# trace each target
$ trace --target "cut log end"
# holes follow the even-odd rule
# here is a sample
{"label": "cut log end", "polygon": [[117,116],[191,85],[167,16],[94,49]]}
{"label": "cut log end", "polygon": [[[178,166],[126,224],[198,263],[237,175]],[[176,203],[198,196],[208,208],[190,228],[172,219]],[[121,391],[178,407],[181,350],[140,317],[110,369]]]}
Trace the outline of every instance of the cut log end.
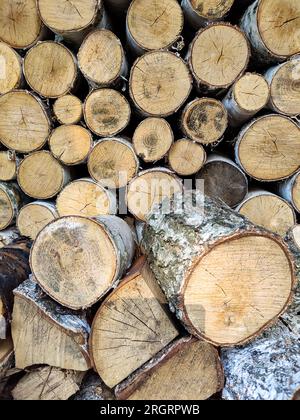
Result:
{"label": "cut log end", "polygon": [[226,0],[221,2],[218,0],[190,0],[191,5],[198,15],[210,21],[213,20],[217,20],[223,18],[228,12],[232,6],[235,0]]}
{"label": "cut log end", "polygon": [[269,88],[267,83],[265,79],[261,75],[252,73],[247,73],[238,80],[235,85],[233,92],[236,102],[240,108],[246,112],[251,113],[256,113],[265,107],[269,99]]}
{"label": "cut log end", "polygon": [[[21,87],[22,79],[22,60],[20,56],[8,45],[0,41],[0,65],[2,70],[0,79],[0,95],[7,93],[13,89],[17,89]],[[5,67],[5,71],[3,71],[4,65]]]}
{"label": "cut log end", "polygon": [[295,225],[291,230],[292,238],[296,246],[298,247],[298,248],[300,252],[300,225]]}
{"label": "cut log end", "polygon": [[196,174],[202,168],[205,163],[206,159],[206,154],[205,150],[201,144],[195,143],[188,139],[184,138],[179,140],[174,143],[169,152],[168,156],[168,160],[170,168],[176,173],[181,176],[188,176]]}
{"label": "cut log end", "polygon": [[73,95],[66,95],[56,100],[53,106],[53,110],[55,117],[59,123],[63,125],[76,124],[80,122],[82,118],[83,114],[83,107],[82,103],[80,99]]}
{"label": "cut log end", "polygon": [[10,226],[15,221],[21,202],[19,191],[15,186],[4,182],[0,182],[0,230],[3,230]]}
{"label": "cut log end", "polygon": [[15,179],[16,178],[17,170],[17,159],[15,153],[10,151],[1,151],[0,154],[0,181],[10,181]]}

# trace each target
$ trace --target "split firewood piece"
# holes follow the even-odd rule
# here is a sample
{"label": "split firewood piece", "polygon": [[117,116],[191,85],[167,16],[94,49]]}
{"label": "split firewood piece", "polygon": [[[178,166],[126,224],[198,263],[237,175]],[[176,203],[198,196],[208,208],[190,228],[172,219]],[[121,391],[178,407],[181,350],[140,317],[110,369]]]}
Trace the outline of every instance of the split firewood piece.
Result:
{"label": "split firewood piece", "polygon": [[9,92],[14,89],[22,87],[23,82],[22,63],[22,59],[19,55],[15,50],[5,43],[0,41],[0,93],[1,95]]}
{"label": "split firewood piece", "polygon": [[247,35],[257,58],[264,63],[268,64],[274,62],[284,61],[291,56],[299,52],[300,48],[299,29],[299,24],[300,4],[298,0],[255,0],[246,11],[241,21],[241,28]]}
{"label": "split firewood piece", "polygon": [[282,236],[285,236],[287,232],[296,222],[296,215],[291,205],[286,201],[274,194],[267,191],[259,190],[255,190],[250,192],[242,203],[238,207],[236,211],[248,218],[253,223]]}
{"label": "split firewood piece", "polygon": [[44,294],[38,285],[31,279],[26,281],[14,291],[14,304],[12,324],[12,334],[15,352],[16,367],[20,369],[24,369],[33,365],[44,364],[64,369],[69,369],[79,371],[86,371],[90,369],[90,362],[88,352],[87,342],[90,329],[84,313],[74,312],[57,304]]}
{"label": "split firewood piece", "polygon": [[95,30],[87,36],[80,48],[78,55],[78,63],[81,71],[92,88],[103,87],[118,84],[122,79],[127,77],[128,70],[128,66],[124,51],[120,40],[114,33],[109,30],[103,29]]}
{"label": "split firewood piece", "polygon": [[220,346],[229,347],[246,343],[253,339],[274,322],[287,308],[291,301],[296,279],[291,255],[281,237],[254,225],[248,220],[217,200],[212,199],[199,192],[186,192],[183,206],[182,195],[176,195],[169,201],[168,212],[164,212],[166,203],[161,206],[161,210],[150,217],[143,233],[143,246],[156,279],[164,290],[171,307],[191,334]]}
{"label": "split firewood piece", "polygon": [[192,78],[188,69],[185,63],[181,58],[170,52],[166,51],[155,51],[148,53],[137,59],[132,68],[129,85],[131,98],[140,113],[145,116],[167,117],[176,112],[186,101],[192,89]]}
{"label": "split firewood piece", "polygon": [[34,240],[40,231],[49,223],[59,217],[58,213],[55,206],[55,203],[46,201],[36,201],[28,204],[21,208],[18,215],[17,220],[17,226],[21,235],[30,239]]}
{"label": "split firewood piece", "polygon": [[174,141],[174,135],[170,124],[165,120],[161,118],[147,118],[139,124],[134,133],[132,141],[135,150],[138,156],[142,158],[146,162],[155,162],[162,159],[168,152]]}
{"label": "split firewood piece", "polygon": [[18,49],[25,49],[29,48],[35,44],[40,40],[45,39],[48,34],[48,31],[42,23],[37,8],[35,0],[22,0],[18,1],[12,0],[1,1],[0,8],[0,39],[12,47]]}
{"label": "split firewood piece", "polygon": [[279,183],[278,188],[279,194],[290,203],[292,204],[295,210],[299,213],[300,213],[300,172],[297,172],[293,177],[286,180],[281,183]]}
{"label": "split firewood piece", "polygon": [[220,141],[223,136],[228,125],[228,117],[226,109],[220,100],[209,98],[200,98],[195,100],[188,104],[186,106],[182,114],[181,123],[181,127],[184,134],[189,138],[202,144],[212,144]]}
{"label": "split firewood piece", "polygon": [[260,181],[278,181],[289,177],[299,170],[300,164],[300,128],[294,121],[284,116],[272,114],[263,116],[256,119],[251,122],[244,127],[239,134],[235,146],[235,151],[236,161],[249,176]]}
{"label": "split firewood piece", "polygon": [[197,182],[197,189],[204,189],[205,194],[215,198],[218,198],[225,202],[228,206],[234,208],[244,200],[248,192],[248,179],[242,170],[231,160],[219,154],[213,154],[209,156],[205,165],[196,176]]}
{"label": "split firewood piece", "polygon": [[17,184],[13,184],[4,182],[0,182],[0,230],[3,230],[10,226],[15,222],[17,215],[22,203],[21,198],[20,191]]}
{"label": "split firewood piece", "polygon": [[172,197],[175,193],[182,192],[183,187],[182,182],[173,172],[165,168],[156,167],[152,169],[146,170],[139,173],[128,185],[126,198],[128,209],[134,217],[141,221],[146,221],[150,213],[154,210],[156,205],[162,202],[166,198]]}
{"label": "split firewood piece", "polygon": [[9,149],[24,153],[28,153],[40,149],[46,142],[51,130],[50,121],[47,114],[46,109],[41,100],[29,92],[24,90],[17,90],[6,94],[0,97],[0,141]]}
{"label": "split firewood piece", "polygon": [[24,59],[24,75],[29,86],[42,97],[51,98],[58,98],[67,94],[75,88],[78,76],[78,72],[77,63],[75,57],[71,51],[63,45],[57,42],[51,41],[44,41],[31,48],[27,53]]}
{"label": "split firewood piece", "polygon": [[114,400],[115,398],[113,392],[106,386],[98,375],[98,374],[92,372],[87,374],[82,383],[80,389],[72,399],[73,400],[94,400],[98,401],[109,400]]}
{"label": "split firewood piece", "polygon": [[88,159],[88,169],[89,173],[94,180],[106,187],[114,189],[125,187],[137,174],[139,169],[139,161],[136,155],[132,144],[128,141],[122,138],[108,138],[97,141]]}
{"label": "split firewood piece", "polygon": [[87,217],[95,217],[103,215],[115,214],[117,205],[116,201],[116,197],[114,193],[106,189],[100,184],[88,178],[83,178],[75,181],[67,185],[58,196],[56,202],[57,210],[60,216],[60,217],[73,215]]}
{"label": "split firewood piece", "polygon": [[19,159],[17,157],[15,152],[13,151],[7,150],[9,151],[0,151],[0,181],[11,181],[16,179],[17,175],[17,167],[19,163]]}
{"label": "split firewood piece", "polygon": [[265,77],[269,84],[271,93],[270,100],[268,106],[274,111],[290,116],[296,116],[300,114],[300,56],[296,56],[288,61],[271,68],[265,73]]}
{"label": "split firewood piece", "polygon": [[253,73],[246,73],[237,81],[227,94],[223,101],[223,103],[228,112],[229,120],[229,124],[234,127],[240,126],[241,125],[253,117],[262,109],[267,105],[270,95],[270,90],[267,82],[263,76]]}
{"label": "split firewood piece", "polygon": [[66,42],[72,43],[79,47],[86,35],[95,27],[105,27],[107,24],[107,17],[103,5],[103,0],[74,0],[61,2],[61,0],[37,0],[37,2],[40,14],[43,21],[50,29],[58,35],[62,36]]}
{"label": "split firewood piece", "polygon": [[12,391],[13,400],[67,400],[79,390],[84,374],[85,373],[68,370],[63,370],[49,366],[38,368],[29,372],[22,378],[20,380]]}
{"label": "split firewood piece", "polygon": [[110,137],[119,133],[125,129],[129,123],[131,116],[131,109],[128,100],[118,91],[111,89],[99,89],[91,92],[84,104],[84,117],[87,125],[90,130],[99,136],[104,137]]}
{"label": "split firewood piece", "polygon": [[223,389],[224,383],[224,375],[218,352],[211,344],[191,337],[186,337],[175,341],[164,349],[117,387],[115,391],[118,399],[139,400],[206,400],[210,397]]}
{"label": "split firewood piece", "polygon": [[228,23],[223,22],[210,25],[199,31],[190,46],[188,57],[188,61],[198,89],[200,91],[212,92],[230,87],[244,72],[248,65],[250,54],[250,47],[246,37],[242,31]]}
{"label": "split firewood piece", "polygon": [[25,157],[23,161],[20,164],[18,172],[18,183],[23,192],[29,196],[38,200],[41,199],[50,199],[57,195],[70,180],[70,173],[68,168],[61,165],[58,160],[55,159],[50,152],[44,150],[42,151],[35,152]]}
{"label": "split firewood piece", "polygon": [[10,337],[5,340],[0,340],[0,380],[6,377],[7,371],[13,367],[14,355],[14,351],[12,339]]}
{"label": "split firewood piece", "polygon": [[137,265],[134,272],[121,282],[120,286],[104,301],[94,319],[90,341],[91,356],[95,368],[106,385],[112,388],[126,378],[178,336],[178,332],[168,314],[166,301],[151,272],[143,257]]}
{"label": "split firewood piece", "polygon": [[62,125],[77,124],[80,122],[83,116],[83,105],[80,99],[74,95],[68,94],[57,99],[53,106],[53,110],[55,119]]}
{"label": "split firewood piece", "polygon": [[224,0],[220,2],[219,0],[182,0],[181,5],[184,11],[186,19],[189,25],[194,29],[199,29],[205,26],[209,23],[224,20],[233,5],[234,0]]}
{"label": "split firewood piece", "polygon": [[1,231],[0,232],[0,249],[10,245],[14,242],[20,238],[20,234],[17,229],[18,228],[12,227]]}
{"label": "split firewood piece", "polygon": [[47,225],[37,237],[32,249],[30,262],[32,271],[41,287],[53,298],[61,304],[72,309],[77,310],[90,307],[97,302],[112,288],[117,285],[125,271],[130,267],[134,255],[135,247],[133,235],[128,225],[121,219],[115,216],[102,216],[93,220],[77,216],[69,216],[57,220]]}
{"label": "split firewood piece", "polygon": [[68,166],[77,165],[85,163],[90,152],[93,146],[93,139],[89,130],[79,125],[64,125],[55,129],[51,134],[48,141],[50,150],[55,158],[59,160],[63,164]]}
{"label": "split firewood piece", "polygon": [[179,39],[183,29],[184,21],[183,12],[180,6],[176,0],[161,0],[153,4],[153,0],[133,0],[130,5],[127,15],[126,28],[127,42],[132,51],[135,55],[139,56],[148,51],[166,49],[172,47]]}
{"label": "split firewood piece", "polygon": [[188,176],[196,174],[202,168],[206,161],[207,157],[205,150],[202,145],[194,142],[186,138],[182,138],[184,139],[177,140],[172,146],[169,152],[168,157],[168,162],[171,169],[176,173],[181,176]]}

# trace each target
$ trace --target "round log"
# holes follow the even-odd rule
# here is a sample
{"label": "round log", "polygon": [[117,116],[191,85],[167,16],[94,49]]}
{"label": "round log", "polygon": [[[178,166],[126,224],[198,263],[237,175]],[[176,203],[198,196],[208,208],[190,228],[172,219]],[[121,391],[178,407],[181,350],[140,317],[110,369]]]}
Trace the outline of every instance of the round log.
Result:
{"label": "round log", "polygon": [[40,99],[39,99],[29,92],[18,90],[6,94],[0,97],[0,142],[9,149],[15,150],[21,153],[28,153],[40,149],[45,144],[50,133],[51,128],[49,119],[47,114],[46,109]]}
{"label": "round log", "polygon": [[198,192],[186,192],[183,206],[182,195],[176,195],[170,201],[169,212],[164,211],[165,205],[149,219],[143,235],[143,246],[155,277],[163,289],[172,309],[190,333],[213,344],[226,347],[244,344],[253,339],[273,323],[287,308],[291,301],[296,281],[293,260],[283,240],[278,236],[255,225],[217,200],[212,199]]}
{"label": "round log", "polygon": [[38,151],[26,156],[20,164],[17,177],[19,186],[25,194],[38,200],[49,199],[55,197],[70,180],[70,174],[67,168],[63,167],[52,155],[49,151]]}
{"label": "round log", "polygon": [[145,116],[149,116],[166,117],[176,112],[186,101],[192,89],[192,79],[188,69],[185,63],[181,58],[170,52],[166,51],[154,51],[146,54],[136,60],[131,70],[129,86],[131,98],[140,113]]}
{"label": "round log", "polygon": [[136,154],[146,162],[155,162],[163,158],[168,152],[174,141],[174,135],[170,124],[165,120],[161,118],[147,118],[140,123],[134,132],[132,141]]}
{"label": "round log", "polygon": [[267,82],[262,75],[251,73],[247,73],[239,79],[229,91],[223,101],[223,103],[228,112],[229,120],[229,124],[234,127],[238,127],[253,117],[262,109],[267,105],[270,97],[270,90]]}
{"label": "round log", "polygon": [[78,74],[77,63],[74,55],[63,45],[57,42],[49,41],[44,41],[31,48],[27,53],[24,59],[24,75],[29,86],[42,97],[51,98],[58,98],[67,94],[74,89],[77,81]]}
{"label": "round log", "polygon": [[190,46],[188,56],[188,62],[196,83],[196,86],[200,92],[212,92],[230,87],[244,72],[248,65],[250,54],[250,47],[246,37],[242,31],[228,23],[221,22],[210,25],[199,31]]}
{"label": "round log", "polygon": [[172,146],[169,152],[168,157],[168,162],[171,169],[176,173],[181,176],[190,176],[196,174],[202,167],[206,161],[206,154],[205,150],[202,145],[185,138],[183,138],[175,142]]}
{"label": "round log", "polygon": [[207,145],[208,144],[212,144],[218,142],[223,136],[228,125],[228,117],[227,112],[223,104],[218,100],[210,98],[198,98],[186,105],[186,106],[182,114],[181,123],[181,127],[184,134],[189,138],[199,143]]}
{"label": "round log", "polygon": [[31,240],[35,240],[39,232],[49,223],[59,217],[54,203],[45,201],[36,201],[28,204],[21,209],[18,215],[17,220],[17,226],[19,231],[22,236],[30,238]]}
{"label": "round log", "polygon": [[91,92],[84,104],[84,118],[89,129],[99,136],[104,137],[114,136],[124,130],[129,123],[131,116],[131,110],[128,100],[119,92],[112,89],[99,89]]}
{"label": "round log", "polygon": [[230,10],[235,0],[224,0],[220,2],[219,0],[182,0],[181,5],[184,11],[185,17],[189,25],[194,29],[199,29],[205,26],[209,23],[218,21],[224,19]]}
{"label": "round log", "polygon": [[67,185],[58,196],[56,202],[57,210],[60,216],[60,217],[73,215],[87,217],[97,217],[103,215],[116,214],[116,197],[111,191],[107,190],[98,183],[88,178],[83,178],[75,181]]}
{"label": "round log", "polygon": [[211,197],[218,198],[225,202],[230,207],[234,208],[244,200],[248,192],[248,179],[240,168],[231,160],[223,156],[216,154],[209,155],[209,157],[205,165],[195,178],[198,180],[202,180],[203,184],[201,183],[197,188],[204,188],[205,193]]}
{"label": "round log", "polygon": [[250,192],[246,198],[238,207],[236,211],[248,218],[253,223],[282,236],[285,236],[287,232],[296,222],[296,215],[291,205],[286,201],[272,193],[261,190]]}
{"label": "round log", "polygon": [[299,24],[300,4],[298,0],[257,0],[249,6],[241,20],[241,27],[248,37],[252,45],[252,47],[257,59],[266,64],[283,61],[300,51]]}
{"label": "round log", "polygon": [[275,115],[267,115],[260,117],[246,125],[241,131],[238,136],[235,145],[235,153],[236,161],[249,176],[260,181],[278,181],[289,177],[295,173],[300,167],[300,128],[295,122],[285,116]]}
{"label": "round log", "polygon": [[297,172],[294,176],[279,184],[279,186],[278,190],[280,195],[286,200],[293,205],[294,209],[299,213],[300,213],[300,172]]}
{"label": "round log", "polygon": [[0,181],[10,181],[16,179],[17,173],[17,168],[19,161],[17,157],[16,156],[15,152],[11,151],[1,151],[0,154]]}
{"label": "round log", "polygon": [[49,138],[49,148],[55,158],[65,165],[71,166],[85,163],[93,146],[93,139],[90,131],[79,125],[64,125],[55,129],[51,134]]}
{"label": "round log", "polygon": [[265,73],[265,77],[270,86],[270,94],[269,108],[276,112],[289,116],[296,116],[300,114],[300,57],[297,56],[282,64],[280,64],[271,68]]}
{"label": "round log", "polygon": [[105,187],[116,189],[124,187],[136,176],[139,168],[139,162],[131,143],[122,138],[106,138],[97,142],[89,156],[88,161],[88,169],[89,173],[93,179],[101,184]]}
{"label": "round log", "polygon": [[22,63],[22,59],[16,51],[4,42],[0,42],[0,95],[10,92],[12,90],[21,88],[23,83]]}
{"label": "round log", "polygon": [[129,227],[123,220],[115,216],[103,216],[94,220],[75,216],[69,216],[57,220],[49,224],[38,236],[32,248],[30,259],[32,271],[41,287],[54,299],[63,305],[75,310],[89,307],[95,303],[113,287],[118,283],[121,277],[131,264],[135,248],[133,236]]}
{"label": "round log", "polygon": [[147,221],[148,216],[154,209],[157,204],[161,203],[164,199],[173,196],[176,192],[181,192],[183,187],[180,179],[171,171],[165,168],[156,167],[152,169],[146,170],[139,173],[129,184],[127,190],[126,200],[128,208],[132,215],[137,219],[141,221]]}
{"label": "round log", "polygon": [[168,49],[177,42],[183,29],[184,19],[182,9],[176,0],[162,0],[154,2],[151,0],[133,0],[131,3],[127,13],[126,28],[127,44],[135,55],[139,56],[148,51],[164,49]]}
{"label": "round log", "polygon": [[122,78],[127,78],[128,66],[123,48],[120,39],[112,32],[105,29],[100,29],[94,31],[87,36],[81,46],[78,55],[78,63],[81,71],[87,80],[91,88],[104,87],[118,84]]}
{"label": "round log", "polygon": [[0,230],[3,230],[10,226],[15,222],[19,209],[21,205],[21,198],[20,193],[16,184],[13,184],[4,182],[0,182]]}
{"label": "round log", "polygon": [[80,99],[73,95],[69,94],[61,97],[56,100],[53,106],[54,117],[61,125],[76,124],[80,122],[83,116],[83,105]]}

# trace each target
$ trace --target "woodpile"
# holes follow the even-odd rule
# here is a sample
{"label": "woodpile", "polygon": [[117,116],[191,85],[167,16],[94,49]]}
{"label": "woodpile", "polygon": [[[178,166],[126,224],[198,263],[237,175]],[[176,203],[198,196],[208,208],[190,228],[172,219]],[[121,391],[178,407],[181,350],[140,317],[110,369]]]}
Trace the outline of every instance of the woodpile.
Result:
{"label": "woodpile", "polygon": [[300,109],[300,0],[44,0],[0,0],[0,400],[123,400],[299,400],[300,276]]}

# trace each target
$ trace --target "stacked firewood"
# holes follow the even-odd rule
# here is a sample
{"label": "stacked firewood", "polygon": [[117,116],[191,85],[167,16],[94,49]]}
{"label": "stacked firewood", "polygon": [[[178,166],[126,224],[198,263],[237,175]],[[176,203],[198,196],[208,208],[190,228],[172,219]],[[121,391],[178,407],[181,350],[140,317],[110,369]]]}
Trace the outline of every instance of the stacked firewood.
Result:
{"label": "stacked firewood", "polygon": [[1,0],[0,11],[0,399],[123,399],[178,400],[218,398],[231,399],[299,399],[300,277],[300,230],[297,220],[300,209],[300,127],[300,0],[71,0]]}

